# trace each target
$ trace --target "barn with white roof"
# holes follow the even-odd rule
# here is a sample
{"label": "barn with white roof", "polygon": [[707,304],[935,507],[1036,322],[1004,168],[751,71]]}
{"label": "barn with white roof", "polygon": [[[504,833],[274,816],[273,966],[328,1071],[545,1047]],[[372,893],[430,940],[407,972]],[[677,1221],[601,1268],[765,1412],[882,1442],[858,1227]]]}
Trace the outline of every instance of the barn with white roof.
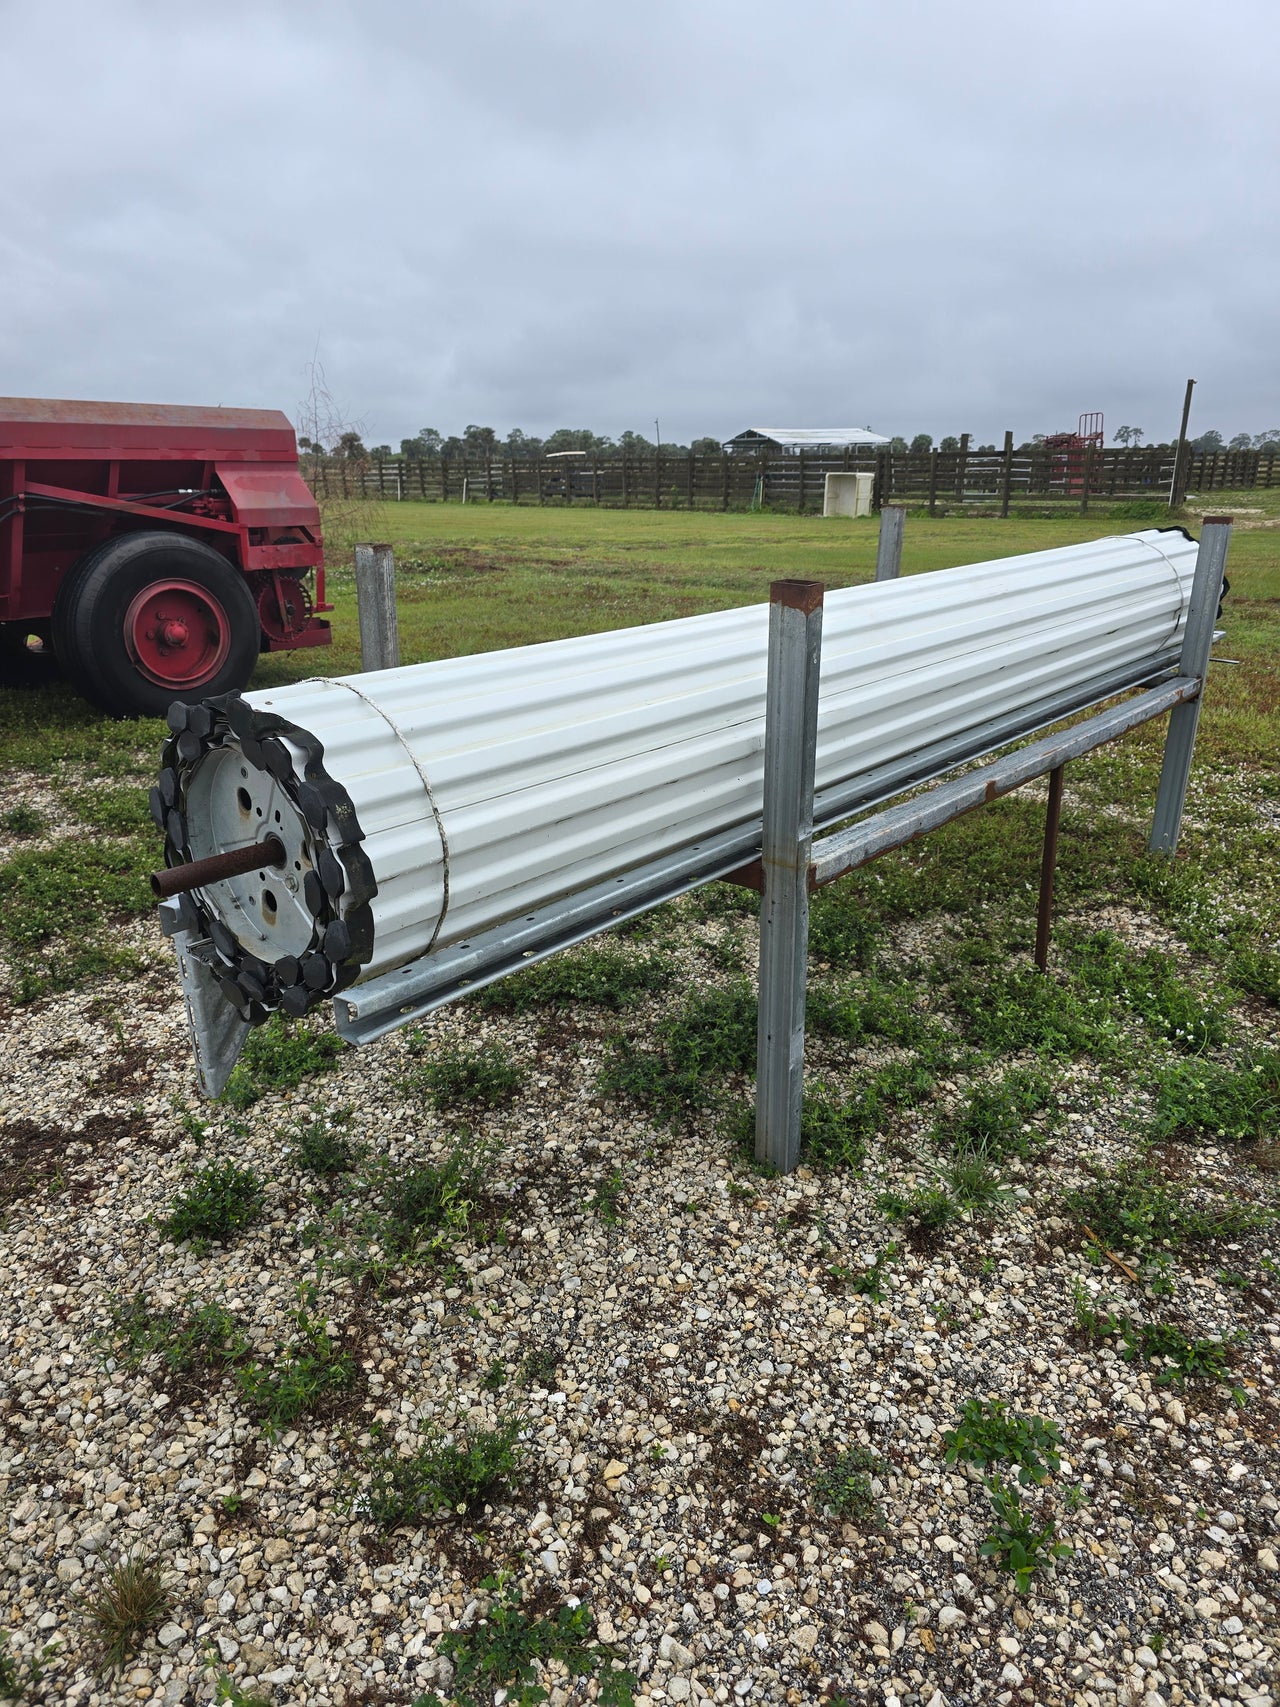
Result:
{"label": "barn with white roof", "polygon": [[891,440],[866,428],[839,427],[808,428],[750,427],[724,442],[723,448],[730,452],[754,450],[779,451],[786,453],[840,451],[851,448],[887,445]]}

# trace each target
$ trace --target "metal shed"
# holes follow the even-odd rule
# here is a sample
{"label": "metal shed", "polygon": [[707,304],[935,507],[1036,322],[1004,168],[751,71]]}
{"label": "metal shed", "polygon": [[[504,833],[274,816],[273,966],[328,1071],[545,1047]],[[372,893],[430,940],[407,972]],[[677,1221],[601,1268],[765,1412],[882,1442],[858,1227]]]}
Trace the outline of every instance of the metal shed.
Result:
{"label": "metal shed", "polygon": [[813,428],[750,427],[724,442],[723,448],[730,452],[752,450],[778,451],[795,454],[805,451],[842,450],[858,447],[873,447],[890,444],[890,439],[867,428],[837,427]]}

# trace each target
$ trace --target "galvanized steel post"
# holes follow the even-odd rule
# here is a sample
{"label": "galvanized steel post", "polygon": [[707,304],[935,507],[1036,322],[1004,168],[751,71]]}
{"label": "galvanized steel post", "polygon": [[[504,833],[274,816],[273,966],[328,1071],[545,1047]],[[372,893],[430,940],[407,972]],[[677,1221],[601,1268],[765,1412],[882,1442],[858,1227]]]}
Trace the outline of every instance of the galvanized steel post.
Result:
{"label": "galvanized steel post", "polygon": [[1222,595],[1232,521],[1231,517],[1205,517],[1190,596],[1178,674],[1200,680],[1200,692],[1192,699],[1176,707],[1170,714],[1149,848],[1153,852],[1174,853],[1178,841],[1218,609]]}
{"label": "galvanized steel post", "polygon": [[881,507],[881,519],[874,581],[879,582],[898,579],[901,569],[901,561],[906,512],[905,505],[886,504]]}
{"label": "galvanized steel post", "polygon": [[364,672],[399,667],[400,657],[396,602],[393,547],[389,544],[362,544],[355,547],[355,570],[362,665]]}
{"label": "galvanized steel post", "polygon": [[755,1157],[785,1174],[794,1170],[799,1158],[803,1079],[809,871],[813,829],[813,804],[824,587],[818,582],[780,581],[771,585],[765,733]]}

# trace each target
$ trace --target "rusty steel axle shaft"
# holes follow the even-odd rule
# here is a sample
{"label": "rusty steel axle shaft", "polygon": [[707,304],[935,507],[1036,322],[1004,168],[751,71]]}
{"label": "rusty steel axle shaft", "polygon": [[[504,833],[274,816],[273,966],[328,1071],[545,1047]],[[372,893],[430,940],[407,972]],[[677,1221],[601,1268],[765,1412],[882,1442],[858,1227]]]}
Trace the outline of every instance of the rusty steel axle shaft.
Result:
{"label": "rusty steel axle shaft", "polygon": [[255,870],[284,864],[287,856],[284,844],[276,835],[270,835],[260,841],[241,849],[182,864],[151,873],[150,887],[158,898],[166,898]]}

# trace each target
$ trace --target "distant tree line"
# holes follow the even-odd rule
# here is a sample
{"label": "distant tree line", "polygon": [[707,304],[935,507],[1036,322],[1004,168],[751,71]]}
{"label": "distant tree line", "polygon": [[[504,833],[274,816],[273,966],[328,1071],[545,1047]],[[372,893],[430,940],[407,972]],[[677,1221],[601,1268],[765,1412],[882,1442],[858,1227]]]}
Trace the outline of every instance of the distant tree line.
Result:
{"label": "distant tree line", "polygon": [[[544,439],[513,428],[502,440],[493,429],[469,424],[461,435],[443,436],[436,428],[424,428],[411,438],[401,439],[398,452],[387,444],[366,447],[359,431],[342,431],[328,447],[312,437],[299,437],[301,451],[353,461],[381,460],[428,461],[505,456],[526,459],[577,451],[602,460],[621,455],[633,456],[652,455],[656,445],[639,433],[626,431],[616,439],[584,429],[559,428]],[[1226,450],[1280,450],[1280,427],[1255,435],[1240,432],[1226,442],[1222,433],[1211,428],[1189,441],[1195,452],[1209,454]],[[662,455],[719,454],[722,441],[706,435],[686,444],[664,441],[656,447]],[[919,433],[909,440],[895,435],[885,448],[898,453],[926,454],[935,448],[931,434]],[[1141,428],[1124,425],[1114,431],[1115,442],[1126,447],[1140,448],[1146,433]],[[1034,452],[1052,435],[1037,433],[1017,447],[1020,453]],[[960,451],[960,438],[949,434],[938,441],[936,448],[944,454]],[[999,447],[991,443],[971,447],[979,454],[994,454]],[[1172,449],[1172,442],[1147,448]]]}

